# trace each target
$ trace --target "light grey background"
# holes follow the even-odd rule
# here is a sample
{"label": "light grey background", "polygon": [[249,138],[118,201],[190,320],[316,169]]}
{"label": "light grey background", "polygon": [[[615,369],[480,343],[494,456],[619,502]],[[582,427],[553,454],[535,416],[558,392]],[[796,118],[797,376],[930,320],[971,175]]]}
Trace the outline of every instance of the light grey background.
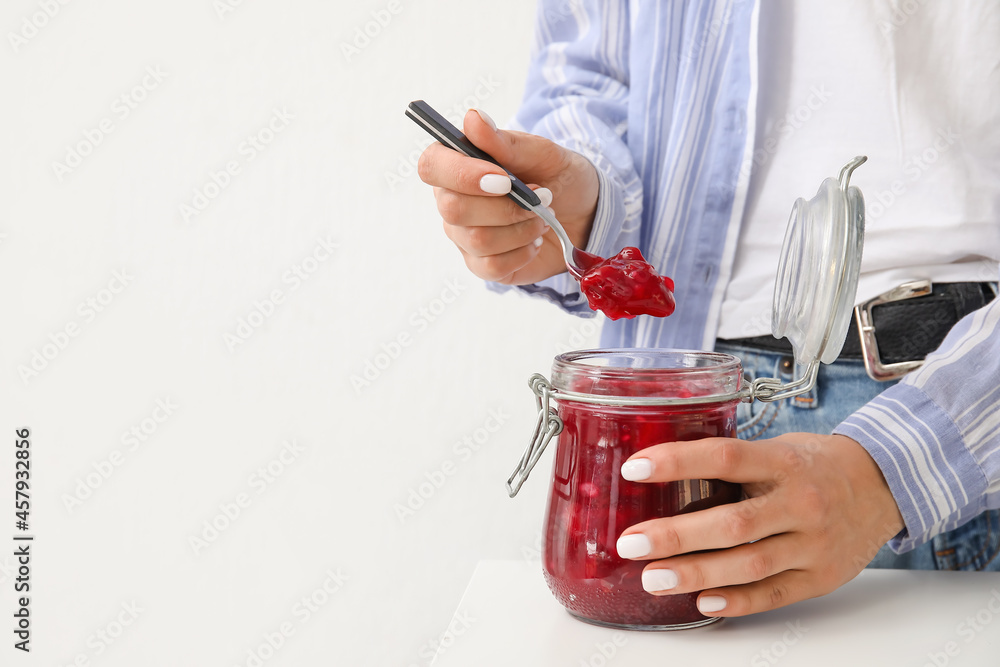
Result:
{"label": "light grey background", "polygon": [[[451,115],[479,104],[503,125],[519,103],[529,56],[535,3],[232,0],[138,3],[121,0],[10,0],[0,14],[3,158],[0,164],[0,312],[4,314],[0,418],[7,443],[0,453],[0,607],[0,663],[16,665],[426,665],[444,632],[446,645],[477,631],[475,618],[452,624],[452,612],[479,558],[536,558],[550,460],[547,456],[518,499],[509,501],[502,487],[529,436],[535,414],[527,377],[548,370],[555,352],[594,344],[597,326],[520,297],[491,295],[469,272],[441,230],[430,189],[415,176],[415,157],[429,139],[402,114],[409,100],[422,98]],[[32,430],[32,653],[13,651],[13,440],[16,427]]]}

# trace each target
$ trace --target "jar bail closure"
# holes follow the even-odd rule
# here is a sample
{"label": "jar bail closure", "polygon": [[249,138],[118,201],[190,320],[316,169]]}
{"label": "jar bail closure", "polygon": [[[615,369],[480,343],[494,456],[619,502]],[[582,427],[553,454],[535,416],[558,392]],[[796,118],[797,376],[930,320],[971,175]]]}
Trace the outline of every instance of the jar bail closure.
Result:
{"label": "jar bail closure", "polygon": [[517,467],[507,481],[506,486],[509,497],[513,498],[518,492],[547,446],[550,440],[562,431],[563,423],[555,409],[550,406],[550,397],[553,391],[552,386],[544,376],[536,373],[529,379],[529,386],[535,395],[538,412],[534,431],[531,441],[525,450]]}

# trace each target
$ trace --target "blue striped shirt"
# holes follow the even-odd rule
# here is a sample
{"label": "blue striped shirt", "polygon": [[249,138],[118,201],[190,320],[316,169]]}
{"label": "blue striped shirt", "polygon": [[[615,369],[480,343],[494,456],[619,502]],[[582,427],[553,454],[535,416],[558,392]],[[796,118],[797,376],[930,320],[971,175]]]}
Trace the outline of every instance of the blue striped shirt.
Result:
{"label": "blue striped shirt", "polygon": [[[601,344],[610,347],[713,348],[722,300],[730,276],[750,173],[741,167],[753,150],[757,78],[756,64],[757,6],[755,0],[703,0],[696,2],[618,2],[595,0],[540,0],[536,40],[524,101],[513,126],[546,137],[589,158],[597,167],[601,188],[587,252],[609,257],[625,246],[638,246],[649,261],[676,281],[677,314],[669,318],[642,318],[604,322]],[[1000,503],[1000,301],[963,319],[925,365],[847,419],[836,431],[859,441],[880,465],[903,515],[906,529],[889,544],[898,551],[906,551]],[[592,315],[575,281],[565,274],[516,289],[546,298],[579,315]]]}

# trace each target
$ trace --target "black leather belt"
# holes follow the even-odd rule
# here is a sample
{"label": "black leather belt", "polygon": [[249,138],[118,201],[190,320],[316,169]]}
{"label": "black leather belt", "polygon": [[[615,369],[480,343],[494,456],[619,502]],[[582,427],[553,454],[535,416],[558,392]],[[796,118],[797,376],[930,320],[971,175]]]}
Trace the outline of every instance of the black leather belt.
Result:
{"label": "black leather belt", "polygon": [[[856,307],[844,345],[838,359],[864,360],[869,374],[876,380],[896,379],[919,365],[928,354],[940,346],[948,332],[960,319],[991,302],[997,296],[991,283],[942,283],[932,284],[928,280],[905,284]],[[792,348],[787,339],[776,339],[772,336],[761,336],[726,341],[733,344],[764,350],[792,354]]]}

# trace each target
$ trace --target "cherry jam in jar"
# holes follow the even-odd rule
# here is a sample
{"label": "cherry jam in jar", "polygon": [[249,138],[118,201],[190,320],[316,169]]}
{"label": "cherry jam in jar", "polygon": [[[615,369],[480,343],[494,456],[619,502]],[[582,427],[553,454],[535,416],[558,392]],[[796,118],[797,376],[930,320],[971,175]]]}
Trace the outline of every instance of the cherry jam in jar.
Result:
{"label": "cherry jam in jar", "polygon": [[717,436],[735,437],[736,413],[743,376],[739,359],[730,355],[695,351],[625,349],[580,351],[563,354],[555,358],[550,397],[557,402],[562,428],[558,441],[544,530],[543,563],[545,579],[556,598],[576,618],[599,625],[645,630],[668,630],[698,627],[720,619],[704,617],[696,608],[697,593],[655,596],[642,589],[641,574],[647,561],[620,559],[615,542],[626,528],[647,520],[676,515],[740,500],[740,485],[716,480],[690,480],[667,483],[642,483],[626,481],[620,474],[621,465],[634,453],[651,445]]}

